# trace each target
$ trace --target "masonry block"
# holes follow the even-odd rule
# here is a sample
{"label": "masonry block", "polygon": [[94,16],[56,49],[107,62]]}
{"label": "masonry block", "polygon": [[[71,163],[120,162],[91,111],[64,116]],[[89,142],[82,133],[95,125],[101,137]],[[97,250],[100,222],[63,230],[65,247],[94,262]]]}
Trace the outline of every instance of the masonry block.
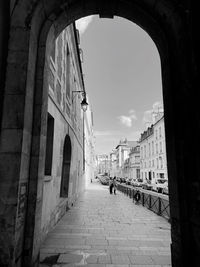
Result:
{"label": "masonry block", "polygon": [[0,148],[0,149],[2,153],[9,153],[7,152],[14,153],[21,153],[22,149],[23,129],[3,129],[1,133]]}
{"label": "masonry block", "polygon": [[24,95],[5,95],[4,102],[4,107],[3,112],[4,114],[2,122],[2,128],[5,129],[12,129],[16,128],[18,129],[22,129],[24,124]]}
{"label": "masonry block", "polygon": [[0,180],[0,184],[5,182],[6,183],[11,183],[11,184],[19,181],[20,170],[21,158],[21,154],[19,153],[0,153],[0,175],[1,179]]}

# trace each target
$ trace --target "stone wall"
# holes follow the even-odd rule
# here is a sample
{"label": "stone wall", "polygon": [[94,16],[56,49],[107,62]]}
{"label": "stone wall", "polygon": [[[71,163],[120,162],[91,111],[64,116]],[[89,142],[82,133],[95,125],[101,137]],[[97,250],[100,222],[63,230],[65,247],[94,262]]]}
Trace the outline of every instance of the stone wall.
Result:
{"label": "stone wall", "polygon": [[[48,85],[49,92],[48,103],[48,112],[54,120],[53,152],[52,159],[52,166],[51,175],[45,175],[44,179],[41,230],[42,239],[44,239],[49,230],[53,227],[64,214],[69,207],[74,203],[79,195],[85,188],[83,162],[84,158],[83,145],[83,112],[80,107],[79,98],[80,100],[79,94],[73,93],[72,90],[81,91],[84,89],[82,83],[82,78],[80,74],[80,68],[78,59],[79,55],[77,54],[78,48],[75,38],[76,31],[75,30],[74,25],[70,25],[61,33],[55,41],[55,45],[51,45],[51,49],[47,44],[46,59],[46,64],[45,68],[47,68],[44,84]],[[70,175],[69,181],[68,196],[64,198],[60,196],[61,188],[64,142],[67,135],[69,136],[71,143],[72,150],[71,152]],[[52,31],[49,32],[50,38],[46,41],[49,42],[53,39]],[[67,64],[67,58],[70,54],[70,64]],[[67,84],[67,80],[69,87],[66,91]],[[73,84],[75,80],[77,84]],[[68,66],[71,69],[67,70]]]}

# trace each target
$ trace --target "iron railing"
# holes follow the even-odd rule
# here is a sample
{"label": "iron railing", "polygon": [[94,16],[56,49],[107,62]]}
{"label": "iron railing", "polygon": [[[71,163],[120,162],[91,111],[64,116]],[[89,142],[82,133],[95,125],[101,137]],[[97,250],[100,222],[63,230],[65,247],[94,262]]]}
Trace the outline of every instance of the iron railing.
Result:
{"label": "iron railing", "polygon": [[137,190],[139,190],[140,196],[140,198],[139,203],[143,206],[154,212],[158,215],[163,217],[169,221],[170,223],[170,214],[169,199],[167,195],[163,195],[154,193],[151,191],[148,192],[148,191],[137,188],[138,189],[122,184],[120,184],[118,182],[117,189],[128,196],[133,199],[134,196]]}

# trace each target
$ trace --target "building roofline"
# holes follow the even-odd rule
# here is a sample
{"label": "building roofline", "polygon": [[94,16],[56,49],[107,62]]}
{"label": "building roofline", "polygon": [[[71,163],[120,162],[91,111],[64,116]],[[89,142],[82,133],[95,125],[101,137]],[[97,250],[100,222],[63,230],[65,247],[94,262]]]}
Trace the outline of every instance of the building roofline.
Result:
{"label": "building roofline", "polygon": [[79,65],[81,76],[82,83],[83,87],[83,91],[86,92],[85,89],[85,85],[83,77],[83,72],[82,65],[80,57],[80,54],[79,45],[77,33],[78,29],[77,30],[75,22],[72,23],[74,32],[76,46],[78,61],[79,61]]}
{"label": "building roofline", "polygon": [[163,119],[164,119],[164,114],[163,114],[160,119],[156,121],[153,125],[154,126],[155,125]]}

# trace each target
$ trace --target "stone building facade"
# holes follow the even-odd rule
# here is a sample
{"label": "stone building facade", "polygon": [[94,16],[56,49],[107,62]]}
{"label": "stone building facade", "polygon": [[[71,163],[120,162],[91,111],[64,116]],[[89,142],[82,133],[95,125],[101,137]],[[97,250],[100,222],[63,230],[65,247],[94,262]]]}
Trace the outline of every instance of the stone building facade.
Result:
{"label": "stone building facade", "polygon": [[112,177],[117,176],[117,162],[116,153],[116,149],[113,149],[111,153],[110,154],[110,176]]}
{"label": "stone building facade", "polygon": [[99,154],[97,155],[96,156],[96,160],[97,164],[96,166],[97,170],[97,174],[110,174],[110,160],[109,155],[105,154]]}
{"label": "stone building facade", "polygon": [[71,24],[57,37],[52,47],[51,51],[47,50],[46,55],[47,59],[46,64],[46,79],[45,83],[48,87],[48,106],[47,129],[47,139],[46,154],[43,190],[43,200],[41,226],[41,236],[44,237],[49,230],[73,203],[85,187],[84,174],[84,161],[83,112],[80,105],[81,99],[81,94],[75,91],[85,91],[82,74],[81,64],[79,54],[79,36],[74,24]]}
{"label": "stone building facade", "polygon": [[124,174],[124,165],[125,161],[129,158],[129,155],[131,148],[135,147],[137,143],[137,141],[130,141],[126,139],[125,140],[121,140],[118,145],[117,145],[115,149],[116,151],[116,163],[117,175],[118,177],[122,177],[126,178],[123,176],[128,174],[127,173],[128,164],[126,161],[126,169]]}
{"label": "stone building facade", "polygon": [[140,146],[139,144],[135,146],[136,147],[131,148],[129,155],[129,174],[128,178],[135,179],[139,179],[140,177]]}
{"label": "stone building facade", "polygon": [[156,178],[163,178],[167,179],[168,178],[167,171],[167,162],[166,151],[165,134],[164,117],[163,113],[158,115],[155,123],[151,125],[148,129],[141,134],[140,143],[140,169],[141,179],[145,180],[149,180],[151,181],[155,179]]}
{"label": "stone building facade", "polygon": [[47,142],[46,151],[45,172],[43,188],[43,198],[41,228],[41,236],[44,237],[49,230],[73,203],[84,188],[84,160],[83,117],[83,112],[80,105],[81,99],[81,94],[74,91],[85,91],[83,82],[81,64],[79,54],[79,45],[78,41],[79,36],[74,23],[65,29],[57,38],[51,50],[46,52],[47,61],[46,68],[46,83],[48,87],[48,107],[47,130]]}

